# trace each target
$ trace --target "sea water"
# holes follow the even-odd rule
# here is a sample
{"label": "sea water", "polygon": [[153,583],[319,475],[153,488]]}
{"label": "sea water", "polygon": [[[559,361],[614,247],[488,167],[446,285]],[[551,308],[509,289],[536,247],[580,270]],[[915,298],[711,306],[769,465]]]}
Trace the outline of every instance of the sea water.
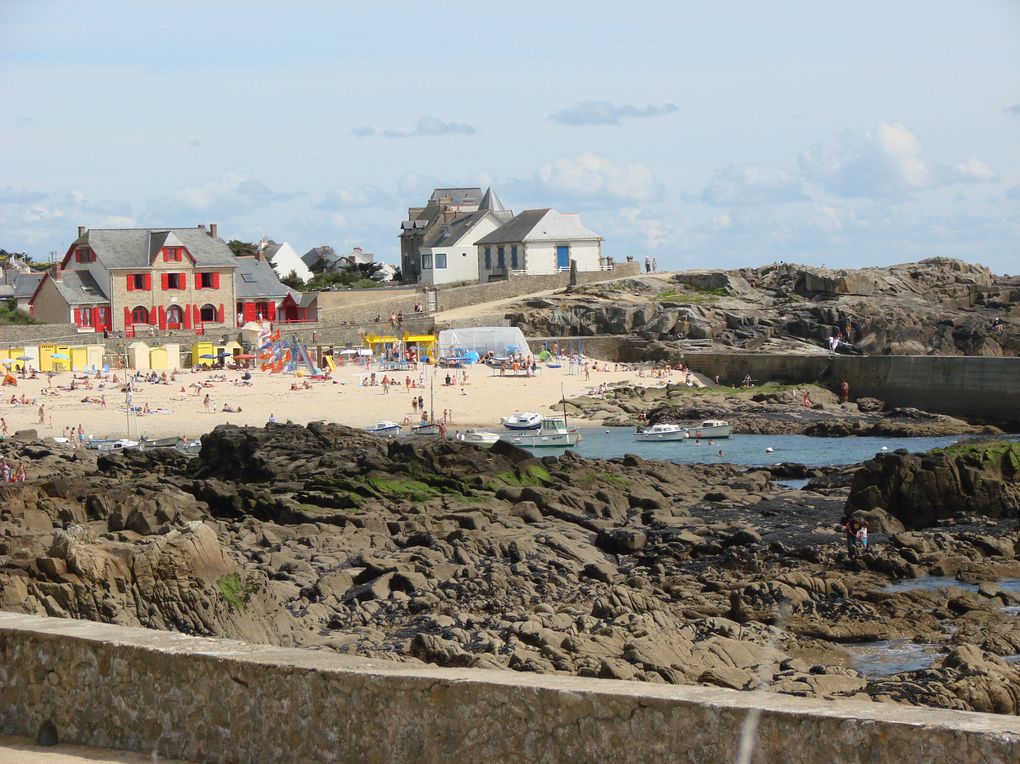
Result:
{"label": "sea water", "polygon": [[[635,441],[633,428],[601,428],[585,427],[580,429],[583,438],[573,450],[580,455],[589,458],[617,458],[627,454],[634,454],[645,459],[657,459],[680,463],[728,463],[752,466],[765,466],[783,462],[792,462],[814,467],[854,464],[870,459],[885,448],[889,452],[902,448],[912,452],[923,452],[957,443],[960,437],[924,437],[902,438],[880,437],[850,437],[828,438],[799,435],[735,435],[726,439],[701,439],[700,443],[692,439],[668,442],[653,442]],[[563,449],[534,449],[536,454],[563,454]]]}

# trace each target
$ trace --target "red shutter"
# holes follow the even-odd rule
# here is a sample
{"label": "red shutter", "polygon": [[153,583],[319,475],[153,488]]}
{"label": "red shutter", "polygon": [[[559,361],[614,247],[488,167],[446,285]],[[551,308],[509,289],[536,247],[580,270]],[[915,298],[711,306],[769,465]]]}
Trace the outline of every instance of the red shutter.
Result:
{"label": "red shutter", "polygon": [[276,309],[275,302],[269,302],[267,306],[267,316],[270,321],[275,321],[276,315]]}
{"label": "red shutter", "polygon": [[221,303],[218,308],[217,315],[217,320],[220,324],[224,322],[224,305]]}
{"label": "red shutter", "polygon": [[256,304],[252,302],[245,302],[243,305],[243,318],[246,323],[252,321],[256,320]]}
{"label": "red shutter", "polygon": [[161,330],[166,330],[166,311],[164,306],[159,306],[158,311],[158,323]]}
{"label": "red shutter", "polygon": [[131,309],[125,306],[124,311],[124,318],[125,328],[132,326],[132,316]]}
{"label": "red shutter", "polygon": [[191,328],[191,315],[192,305],[185,305],[183,311],[183,326],[186,330]]}
{"label": "red shutter", "polygon": [[161,274],[161,287],[163,291],[167,290],[168,286],[168,274],[165,272]]}
{"label": "red shutter", "polygon": [[144,276],[144,289],[147,291],[151,291],[152,289],[151,273],[145,273]]}
{"label": "red shutter", "polygon": [[73,308],[74,324],[76,325],[81,326],[81,314],[79,308]]}
{"label": "red shutter", "polygon": [[214,272],[212,275],[212,286],[215,290],[220,288],[220,276],[219,272]]}
{"label": "red shutter", "polygon": [[156,325],[157,323],[158,314],[156,308],[152,307],[148,312],[149,320],[150,325]]}
{"label": "red shutter", "polygon": [[126,277],[126,283],[127,291],[134,291],[134,281],[133,274],[128,274]]}
{"label": "red shutter", "polygon": [[92,324],[93,328],[97,331],[102,331],[103,327],[100,318],[100,308],[92,308]]}
{"label": "red shutter", "polygon": [[161,249],[162,254],[162,258],[164,262],[170,261],[169,260],[168,252],[166,248]]}
{"label": "red shutter", "polygon": [[195,290],[199,290],[202,288],[201,283],[201,274],[196,272],[194,275],[194,286]]}

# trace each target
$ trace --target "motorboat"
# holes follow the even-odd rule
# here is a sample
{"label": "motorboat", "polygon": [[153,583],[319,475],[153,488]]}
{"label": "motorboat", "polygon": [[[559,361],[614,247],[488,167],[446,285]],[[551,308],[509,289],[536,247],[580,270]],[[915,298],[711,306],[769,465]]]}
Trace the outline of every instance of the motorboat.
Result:
{"label": "motorboat", "polygon": [[140,445],[138,441],[125,438],[113,439],[93,439],[86,440],[85,445],[86,449],[106,452],[137,448]]}
{"label": "motorboat", "polygon": [[508,417],[502,417],[501,422],[504,427],[511,430],[537,430],[542,427],[543,419],[542,415],[532,412],[516,412]]}
{"label": "motorboat", "polygon": [[190,439],[182,437],[169,437],[153,439],[142,436],[139,441],[137,446],[139,451],[166,450],[175,450],[184,453],[198,453],[201,449],[201,441],[197,439]]}
{"label": "motorboat", "polygon": [[731,434],[731,427],[728,422],[721,420],[705,420],[699,425],[687,428],[689,438],[729,438]]}
{"label": "motorboat", "polygon": [[402,430],[401,426],[393,421],[384,420],[371,427],[365,428],[366,431],[374,434],[386,436],[395,435],[399,434]]}
{"label": "motorboat", "polygon": [[635,434],[635,440],[643,442],[663,442],[682,441],[688,437],[688,430],[676,424],[664,423],[658,423],[637,431]]}
{"label": "motorboat", "polygon": [[413,435],[434,436],[445,436],[446,432],[445,426],[439,422],[431,421],[412,426],[411,431]]}
{"label": "motorboat", "polygon": [[459,438],[462,442],[473,443],[479,445],[491,445],[500,439],[500,434],[488,431],[469,429],[462,434]]}
{"label": "motorboat", "polygon": [[559,448],[574,447],[582,437],[577,428],[568,428],[564,417],[545,417],[541,419],[539,430],[530,431],[502,433],[499,438],[504,441],[523,448],[538,448],[542,447]]}

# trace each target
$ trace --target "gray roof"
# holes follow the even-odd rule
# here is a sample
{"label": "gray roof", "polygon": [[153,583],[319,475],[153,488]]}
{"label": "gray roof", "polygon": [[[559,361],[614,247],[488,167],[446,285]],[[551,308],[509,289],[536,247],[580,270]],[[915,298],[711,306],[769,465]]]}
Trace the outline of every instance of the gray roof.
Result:
{"label": "gray roof", "polygon": [[96,254],[96,259],[109,269],[148,268],[162,245],[184,246],[195,260],[196,267],[236,267],[237,262],[228,246],[219,238],[211,238],[205,228],[131,229],[90,229],[74,244],[88,244]]}
{"label": "gray roof", "polygon": [[33,272],[31,273],[19,273],[14,284],[14,291],[13,296],[18,299],[31,297],[45,274],[44,272]]}
{"label": "gray roof", "polygon": [[[437,226],[433,231],[432,235],[426,238],[422,246],[426,248],[452,246],[472,226],[488,214],[490,210],[479,210],[479,211],[459,216],[449,224]],[[492,212],[502,224],[512,220],[512,212],[504,211]]]}
{"label": "gray roof", "polygon": [[482,194],[480,187],[458,187],[454,188],[435,188],[429,200],[429,205],[438,204],[442,199],[449,198],[451,204],[458,205],[475,202],[481,198]]}
{"label": "gray roof", "polygon": [[291,297],[299,307],[306,308],[311,306],[317,302],[318,292],[302,292],[291,289],[289,293]]}
{"label": "gray roof", "polygon": [[491,187],[487,189],[487,190],[479,205],[479,210],[505,211],[505,208]]}
{"label": "gray roof", "polygon": [[66,270],[61,273],[61,278],[52,281],[65,301],[70,305],[94,304],[96,305],[109,303],[109,299],[89,271],[85,270]]}
{"label": "gray roof", "polygon": [[493,231],[478,241],[477,244],[496,244],[520,242],[524,239],[545,215],[549,211],[549,207],[544,209],[528,210],[521,213],[508,222]]}
{"label": "gray roof", "polygon": [[301,256],[302,261],[309,267],[315,265],[322,257],[328,263],[335,263],[339,258],[330,246],[326,245],[322,245],[313,248]]}
{"label": "gray roof", "polygon": [[273,258],[283,245],[274,241],[268,240],[263,251],[267,258],[271,261]]}
{"label": "gray roof", "polygon": [[268,298],[283,298],[290,290],[280,282],[270,263],[265,259],[254,257],[239,257],[236,283],[236,298],[241,299]]}

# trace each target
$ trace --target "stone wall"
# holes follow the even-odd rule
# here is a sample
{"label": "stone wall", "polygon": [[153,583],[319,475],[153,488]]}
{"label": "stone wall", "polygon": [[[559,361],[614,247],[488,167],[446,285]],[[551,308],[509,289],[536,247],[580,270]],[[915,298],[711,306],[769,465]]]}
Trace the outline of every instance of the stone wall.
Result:
{"label": "stone wall", "polygon": [[[43,343],[66,344],[91,344],[97,341],[95,332],[78,333],[72,325],[67,323],[58,324],[32,324],[24,325],[6,324],[0,327],[0,348],[19,347]],[[103,337],[98,334],[100,343]]]}
{"label": "stone wall", "polygon": [[[520,276],[501,281],[437,289],[437,310],[449,310],[495,300],[517,297],[541,291],[566,288],[570,283],[570,275],[567,271],[555,274],[536,276]],[[615,263],[613,271],[578,271],[577,276],[577,283],[582,285],[603,282],[636,275],[641,271],[638,261]]]}
{"label": "stone wall", "polygon": [[819,762],[910,761],[997,764],[1020,761],[1020,720],[1012,717],[854,701],[826,702],[774,694],[472,669],[448,669],[340,656],[333,653],[253,645],[88,622],[0,613],[0,732],[200,761],[262,762],[275,761],[447,762],[562,761],[736,761],[743,724],[752,713],[759,713],[752,761]]}

